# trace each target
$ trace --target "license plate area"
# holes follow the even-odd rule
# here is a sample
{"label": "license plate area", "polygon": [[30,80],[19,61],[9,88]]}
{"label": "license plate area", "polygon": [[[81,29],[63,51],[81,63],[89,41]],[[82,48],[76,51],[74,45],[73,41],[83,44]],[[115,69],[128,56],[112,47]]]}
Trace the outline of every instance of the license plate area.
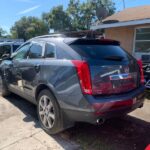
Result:
{"label": "license plate area", "polygon": [[135,88],[136,88],[136,82],[134,76],[131,74],[119,74],[117,75],[112,75],[110,76],[110,80],[112,84],[113,89],[117,91],[118,92],[120,92],[125,91],[123,92],[129,91]]}

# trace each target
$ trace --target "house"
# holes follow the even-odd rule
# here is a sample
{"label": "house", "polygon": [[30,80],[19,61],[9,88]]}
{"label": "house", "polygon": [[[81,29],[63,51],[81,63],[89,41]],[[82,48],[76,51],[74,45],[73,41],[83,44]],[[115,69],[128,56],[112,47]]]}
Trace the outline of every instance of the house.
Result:
{"label": "house", "polygon": [[135,57],[139,58],[143,55],[145,55],[150,54],[150,5],[146,5],[148,6],[144,6],[129,8],[125,9],[122,11],[112,15],[103,20],[102,23],[100,23],[96,25],[91,27],[91,29],[95,30],[100,29],[105,29],[105,37],[108,38],[120,41],[123,48],[135,56]]}

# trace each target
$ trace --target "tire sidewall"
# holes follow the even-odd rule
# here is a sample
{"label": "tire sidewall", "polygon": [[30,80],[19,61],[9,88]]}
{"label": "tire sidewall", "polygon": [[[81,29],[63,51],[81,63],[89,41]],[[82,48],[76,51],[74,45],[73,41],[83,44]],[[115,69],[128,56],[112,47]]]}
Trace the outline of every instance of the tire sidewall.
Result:
{"label": "tire sidewall", "polygon": [[[62,124],[63,124],[61,115],[61,111],[56,99],[51,93],[51,92],[47,90],[42,90],[44,91],[41,91],[38,97],[37,102],[37,111],[39,122],[42,128],[49,134],[55,134],[61,131],[62,129]],[[45,95],[49,97],[54,107],[55,115],[55,119],[53,127],[51,129],[47,129],[43,124],[40,117],[39,112],[39,104],[40,98],[44,95]]]}

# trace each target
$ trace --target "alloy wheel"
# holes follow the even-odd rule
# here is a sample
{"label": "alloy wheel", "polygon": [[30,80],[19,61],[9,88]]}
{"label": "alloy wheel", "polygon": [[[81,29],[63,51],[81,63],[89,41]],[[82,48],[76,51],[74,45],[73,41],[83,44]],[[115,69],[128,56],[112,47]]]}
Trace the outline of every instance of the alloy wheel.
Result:
{"label": "alloy wheel", "polygon": [[50,129],[53,127],[55,120],[55,115],[54,106],[52,102],[48,96],[44,95],[40,98],[39,103],[39,115],[43,125],[44,125],[45,128]]}

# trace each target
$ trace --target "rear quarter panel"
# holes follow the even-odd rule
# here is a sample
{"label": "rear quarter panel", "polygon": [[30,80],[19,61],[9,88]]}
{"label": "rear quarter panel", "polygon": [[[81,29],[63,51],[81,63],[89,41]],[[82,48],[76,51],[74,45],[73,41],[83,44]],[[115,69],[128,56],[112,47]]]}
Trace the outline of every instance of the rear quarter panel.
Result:
{"label": "rear quarter panel", "polygon": [[44,61],[41,72],[41,83],[48,85],[51,90],[56,98],[61,108],[66,109],[76,109],[74,110],[85,108],[87,105],[88,107],[88,103],[83,97],[83,95],[81,90],[79,81],[78,77],[76,73],[76,68],[75,68],[70,60],[58,60],[60,59],[55,60],[51,59],[48,59]]}

